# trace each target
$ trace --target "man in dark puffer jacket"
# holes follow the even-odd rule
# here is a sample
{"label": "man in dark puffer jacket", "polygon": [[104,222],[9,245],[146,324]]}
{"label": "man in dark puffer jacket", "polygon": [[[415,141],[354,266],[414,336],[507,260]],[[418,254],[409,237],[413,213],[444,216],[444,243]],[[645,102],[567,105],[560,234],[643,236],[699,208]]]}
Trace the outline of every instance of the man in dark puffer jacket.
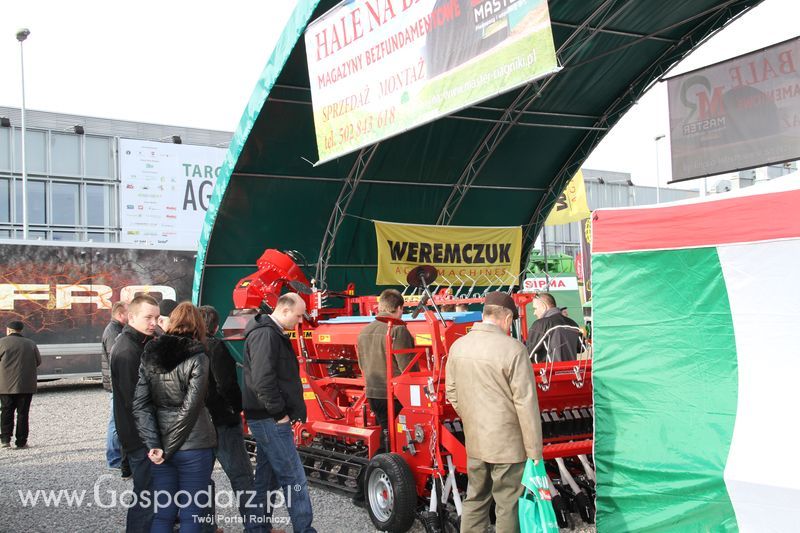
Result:
{"label": "man in dark puffer jacket", "polygon": [[[188,302],[183,302],[171,313],[168,332],[145,345],[133,407],[137,429],[149,452],[148,456],[152,462],[152,485],[154,496],[160,492],[171,493],[172,497],[157,499],[152,531],[171,531],[176,517],[180,512],[181,531],[200,531],[202,525],[198,518],[207,514],[207,508],[197,505],[206,501],[200,491],[211,493],[211,475],[213,467],[213,448],[216,444],[216,434],[205,401],[208,386],[209,364],[204,345],[205,325],[197,308]],[[177,506],[176,495],[185,492],[191,496],[188,505]]]}

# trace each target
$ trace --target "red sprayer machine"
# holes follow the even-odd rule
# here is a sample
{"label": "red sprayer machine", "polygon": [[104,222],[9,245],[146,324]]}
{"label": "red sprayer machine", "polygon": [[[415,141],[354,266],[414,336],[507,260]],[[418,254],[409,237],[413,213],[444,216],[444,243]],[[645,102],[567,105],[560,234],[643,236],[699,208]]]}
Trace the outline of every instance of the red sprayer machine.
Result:
{"label": "red sprayer machine", "polygon": [[[270,310],[284,291],[297,292],[307,304],[307,316],[290,335],[298,359],[309,420],[294,426],[295,441],[310,482],[365,499],[365,505],[377,529],[394,532],[407,531],[418,518],[428,532],[457,530],[467,483],[467,459],[462,422],[445,396],[445,368],[449,347],[481,320],[482,294],[435,286],[436,268],[423,266],[410,271],[403,294],[410,312],[398,320],[380,317],[391,325],[405,324],[416,342],[414,348],[402,351],[414,359],[398,376],[387,375],[387,398],[399,400],[402,407],[396,412],[390,399],[388,449],[383,448],[382,430],[369,407],[365,393],[365,382],[358,365],[358,337],[361,330],[376,318],[377,296],[358,296],[352,283],[341,292],[320,289],[310,282],[290,254],[268,248],[258,261],[258,271],[237,282],[233,295],[235,308],[222,327],[227,340],[241,340],[245,325],[256,312]],[[585,522],[593,521],[594,472],[591,458],[593,426],[591,360],[555,362],[532,363],[536,377],[546,459],[559,523],[563,528],[571,525],[570,511],[579,513]],[[517,338],[526,342],[526,308],[536,295],[512,293],[521,313],[515,327]],[[391,373],[393,352],[390,326],[387,330],[387,367]],[[442,312],[458,304],[473,306],[476,311]]]}

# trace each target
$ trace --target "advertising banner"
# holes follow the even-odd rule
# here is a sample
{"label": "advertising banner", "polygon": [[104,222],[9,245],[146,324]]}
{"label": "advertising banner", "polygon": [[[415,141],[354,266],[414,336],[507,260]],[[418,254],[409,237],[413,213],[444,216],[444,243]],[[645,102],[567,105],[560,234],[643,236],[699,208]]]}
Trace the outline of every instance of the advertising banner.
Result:
{"label": "advertising banner", "polygon": [[592,295],[592,286],[591,281],[592,277],[591,266],[591,221],[587,219],[581,221],[580,244],[580,251],[577,258],[580,264],[580,273],[583,301],[584,303],[591,301]]}
{"label": "advertising banner", "polygon": [[582,170],[579,170],[571,180],[569,181],[553,207],[545,222],[545,225],[557,225],[580,221],[589,218],[590,215]]}
{"label": "advertising banner", "polygon": [[438,269],[437,284],[454,285],[464,283],[468,286],[483,286],[516,285],[519,273],[522,235],[521,227],[467,227],[400,224],[375,221],[378,252],[377,285],[407,285],[406,277],[409,271],[418,265],[432,265]]}
{"label": "advertising banner", "polygon": [[558,70],[546,0],[365,0],[353,2],[343,2],[308,26],[305,36],[316,136],[320,162],[328,161],[517,87]]}
{"label": "advertising banner", "polygon": [[673,78],[668,81],[673,182],[793,160],[800,157],[800,37],[767,48]]}
{"label": "advertising banner", "polygon": [[528,277],[523,282],[522,292],[543,292],[566,291],[578,291],[578,279],[574,276],[565,276],[563,277]]}
{"label": "advertising banner", "polygon": [[141,249],[44,246],[11,244],[0,244],[0,325],[15,319],[23,322],[25,335],[40,344],[97,343],[110,318],[111,303],[119,300],[130,301],[137,292],[149,292],[157,298],[171,298],[179,301],[190,298],[194,264],[194,252]]}
{"label": "advertising banner", "polygon": [[121,184],[120,203],[121,242],[167,248],[196,249],[210,196],[227,150],[220,148],[124,139],[119,139],[119,153]]}

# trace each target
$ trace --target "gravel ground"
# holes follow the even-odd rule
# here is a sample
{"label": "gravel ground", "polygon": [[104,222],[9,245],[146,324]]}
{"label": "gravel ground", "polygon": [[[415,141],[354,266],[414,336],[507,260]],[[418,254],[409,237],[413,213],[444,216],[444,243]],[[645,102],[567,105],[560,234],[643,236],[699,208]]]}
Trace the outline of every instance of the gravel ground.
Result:
{"label": "gravel ground", "polygon": [[[31,409],[29,449],[0,449],[0,532],[105,532],[124,531],[125,508],[113,504],[115,496],[131,489],[133,482],[120,479],[118,470],[107,469],[105,462],[105,438],[109,409],[108,395],[98,383],[78,380],[61,380],[40,385],[38,394],[34,396]],[[353,505],[347,497],[312,487],[310,491],[315,518],[314,525],[321,533],[336,532],[375,532],[366,511]],[[24,503],[20,492],[35,495],[37,490],[61,492],[61,503],[46,505],[40,500],[37,504]],[[217,464],[213,476],[218,491],[230,491],[230,486],[224,473]],[[231,521],[239,515],[233,506],[217,507],[217,513]],[[74,491],[77,496],[84,494],[82,504],[67,504],[66,491]],[[241,531],[240,525],[220,524],[228,532]],[[591,533],[594,527],[574,528],[575,533]],[[417,523],[412,530],[417,533],[425,530]],[[285,512],[276,512],[276,517],[288,518]]]}

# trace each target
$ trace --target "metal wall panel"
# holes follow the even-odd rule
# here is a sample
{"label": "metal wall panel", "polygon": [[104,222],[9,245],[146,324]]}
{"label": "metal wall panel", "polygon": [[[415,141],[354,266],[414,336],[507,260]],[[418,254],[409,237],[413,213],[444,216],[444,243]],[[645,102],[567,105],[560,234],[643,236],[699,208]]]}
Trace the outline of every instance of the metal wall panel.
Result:
{"label": "metal wall panel", "polygon": [[[626,173],[588,169],[583,170],[589,209],[594,210],[600,208],[609,208],[656,204],[656,187],[633,185],[630,179],[630,174]],[[580,226],[578,222],[563,225],[546,227],[547,253],[566,253],[573,256],[579,251],[580,235]],[[660,191],[660,201],[663,203],[698,197],[699,191],[675,189],[662,187]]]}

